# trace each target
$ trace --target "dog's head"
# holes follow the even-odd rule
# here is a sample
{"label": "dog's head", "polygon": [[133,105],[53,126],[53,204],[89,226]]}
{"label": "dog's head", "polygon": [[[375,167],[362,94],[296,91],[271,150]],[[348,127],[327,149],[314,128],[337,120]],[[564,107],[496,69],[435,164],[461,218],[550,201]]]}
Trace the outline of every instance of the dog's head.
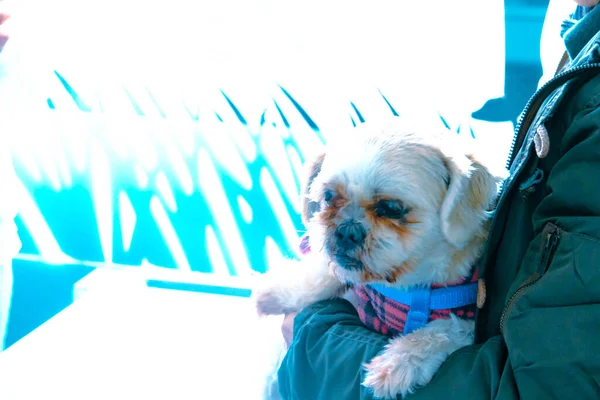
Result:
{"label": "dog's head", "polygon": [[346,137],[328,144],[326,152],[309,165],[307,183],[304,190],[303,218],[308,227],[312,251],[322,251],[330,260],[330,269],[342,282],[352,284],[379,281],[406,285],[448,282],[466,275],[478,254],[486,233],[485,222],[497,193],[497,179],[482,165],[470,157],[453,149],[449,133],[437,135],[409,131],[399,122],[395,120],[383,127],[364,124]]}

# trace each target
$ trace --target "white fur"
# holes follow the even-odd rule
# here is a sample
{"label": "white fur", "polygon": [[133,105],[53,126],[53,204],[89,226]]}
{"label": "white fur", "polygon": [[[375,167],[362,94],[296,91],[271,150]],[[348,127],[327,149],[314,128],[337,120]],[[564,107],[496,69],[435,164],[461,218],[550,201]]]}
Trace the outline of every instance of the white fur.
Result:
{"label": "white fur", "polygon": [[425,327],[410,334],[392,339],[382,353],[365,366],[367,372],[363,385],[372,388],[375,398],[396,398],[397,393],[404,396],[413,392],[418,386],[422,386],[428,383],[449,355],[459,349],[473,343],[474,322],[463,320],[451,315],[450,319],[444,320],[440,319],[432,321]]}
{"label": "white fur", "polygon": [[259,314],[274,315],[297,311],[313,303],[343,294],[344,286],[332,275],[328,271],[328,261],[318,252],[314,252],[299,262],[290,260],[289,268],[279,268],[275,271],[265,274],[261,287],[256,288],[253,293]]}
{"label": "white fur", "polygon": [[[375,281],[398,287],[408,287],[413,285],[450,284],[466,276],[479,256],[487,231],[488,209],[495,199],[497,179],[471,157],[453,148],[447,135],[422,134],[410,130],[397,118],[384,125],[363,124],[340,141],[330,141],[324,158],[312,175],[317,177],[307,185],[308,200],[321,203],[321,211],[314,214],[307,227],[312,251],[310,255],[286,269],[280,268],[265,275],[265,284],[255,293],[259,314],[275,314],[297,311],[316,301],[342,295],[346,284],[364,284],[367,275],[371,283]],[[392,339],[384,352],[369,363],[367,376],[364,382],[378,397],[393,397],[397,394],[411,393],[417,386],[426,384],[450,353],[472,342],[473,324],[453,316],[447,320],[432,321],[427,326],[408,335]],[[332,240],[336,227],[348,219],[360,223],[367,232],[365,244],[348,252],[348,256],[361,261],[364,267],[361,271],[344,268],[330,258],[327,245]],[[369,204],[374,204],[382,197],[398,199],[410,210],[404,220],[381,220],[368,210]],[[323,201],[325,190],[336,190],[344,200],[329,213],[330,206]]]}

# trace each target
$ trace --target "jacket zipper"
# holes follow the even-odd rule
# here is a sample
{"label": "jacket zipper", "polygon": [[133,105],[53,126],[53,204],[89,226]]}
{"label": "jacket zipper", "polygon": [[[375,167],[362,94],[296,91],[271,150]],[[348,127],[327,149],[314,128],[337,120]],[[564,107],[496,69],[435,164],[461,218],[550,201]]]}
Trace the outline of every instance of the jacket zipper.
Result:
{"label": "jacket zipper", "polygon": [[[573,68],[557,75],[552,79],[544,84],[529,100],[520,116],[516,126],[506,165],[507,170],[509,171],[516,155],[516,151],[521,148],[529,127],[532,121],[543,102],[554,90],[579,74],[590,71],[595,71],[600,72],[600,63],[592,63]],[[503,195],[506,191],[510,190],[515,180],[509,180],[508,185],[503,182],[500,187],[497,197],[499,199],[490,226],[490,234],[496,227],[499,213],[497,212],[501,207],[503,200]],[[487,240],[482,254],[486,255],[489,251],[490,241]]]}
{"label": "jacket zipper", "polygon": [[528,128],[544,100],[557,88],[584,71],[593,70],[598,70],[600,73],[600,63],[593,63],[575,67],[557,75],[552,79],[544,84],[530,99],[526,105],[518,120],[509,153],[509,157],[507,161],[506,167],[509,171],[516,155],[516,151],[521,148],[527,132]]}
{"label": "jacket zipper", "polygon": [[518,298],[523,292],[525,290],[538,282],[547,270],[551,262],[561,237],[562,230],[555,226],[547,235],[541,257],[540,264],[537,271],[519,287],[515,293],[511,296],[503,310],[500,320],[500,329],[502,334],[504,334],[504,327],[506,320],[506,316]]}
{"label": "jacket zipper", "polygon": [[[600,71],[600,63],[593,63],[575,67],[559,74],[539,88],[529,100],[526,105],[518,120],[506,164],[506,169],[510,170],[518,149],[520,149],[534,117],[537,112],[547,97],[556,89],[579,74],[595,70]],[[500,330],[503,335],[507,315],[514,303],[524,290],[536,283],[543,276],[538,272],[536,272],[520,286],[517,290],[511,297],[504,308],[500,320]],[[558,229],[549,236],[557,235],[556,238],[546,242],[547,247],[544,252],[543,260],[540,261],[540,270],[546,271],[552,258],[546,254],[550,251],[554,251],[553,247],[557,245],[560,238],[560,232]],[[511,185],[507,186],[502,184],[497,197],[501,200],[503,195],[506,190],[510,190]],[[490,232],[492,232],[497,222],[498,213],[496,212],[491,223]],[[488,252],[489,239],[484,250],[484,254]],[[496,211],[499,209],[500,203],[498,203]],[[508,183],[513,183],[513,180]]]}

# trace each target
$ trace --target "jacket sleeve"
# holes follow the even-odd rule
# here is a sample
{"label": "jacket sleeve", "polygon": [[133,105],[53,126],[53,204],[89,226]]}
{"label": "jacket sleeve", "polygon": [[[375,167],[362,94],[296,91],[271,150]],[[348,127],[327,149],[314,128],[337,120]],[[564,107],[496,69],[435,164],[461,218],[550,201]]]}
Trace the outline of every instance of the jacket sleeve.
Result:
{"label": "jacket sleeve", "polygon": [[[279,370],[279,387],[283,399],[345,400],[364,399],[374,399],[368,390],[361,385],[364,375],[363,364],[368,362],[381,351],[387,342],[388,338],[364,328],[351,303],[339,298],[318,303],[304,310],[296,317],[294,325],[294,340]],[[502,380],[508,391],[503,398],[509,399],[518,398],[513,389],[514,385],[510,368],[506,367],[506,347],[499,336],[480,346],[471,346],[460,350],[451,356],[428,386],[417,391],[411,398],[420,399],[440,399],[491,398],[499,389]],[[508,370],[507,375],[501,376],[504,369]]]}
{"label": "jacket sleeve", "polygon": [[316,400],[345,399],[364,399],[369,398],[365,388],[360,385],[364,376],[361,365],[368,361],[381,351],[388,340],[385,336],[372,332],[364,327],[351,303],[342,299],[333,299],[317,303],[307,308],[297,315],[294,322],[294,339],[283,361],[278,374],[279,388],[283,399],[312,399]]}

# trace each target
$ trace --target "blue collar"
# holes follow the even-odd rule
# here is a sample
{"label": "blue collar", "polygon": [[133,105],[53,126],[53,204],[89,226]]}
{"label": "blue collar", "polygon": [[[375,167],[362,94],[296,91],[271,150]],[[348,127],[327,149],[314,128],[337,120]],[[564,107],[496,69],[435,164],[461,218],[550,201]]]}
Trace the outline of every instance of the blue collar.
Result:
{"label": "blue collar", "polygon": [[410,333],[415,330],[424,327],[428,322],[431,310],[439,310],[452,309],[462,307],[469,305],[476,304],[477,300],[478,285],[477,282],[433,289],[431,287],[417,286],[406,289],[394,288],[381,284],[369,284],[368,286],[388,298],[409,307],[404,330],[404,334]]}

